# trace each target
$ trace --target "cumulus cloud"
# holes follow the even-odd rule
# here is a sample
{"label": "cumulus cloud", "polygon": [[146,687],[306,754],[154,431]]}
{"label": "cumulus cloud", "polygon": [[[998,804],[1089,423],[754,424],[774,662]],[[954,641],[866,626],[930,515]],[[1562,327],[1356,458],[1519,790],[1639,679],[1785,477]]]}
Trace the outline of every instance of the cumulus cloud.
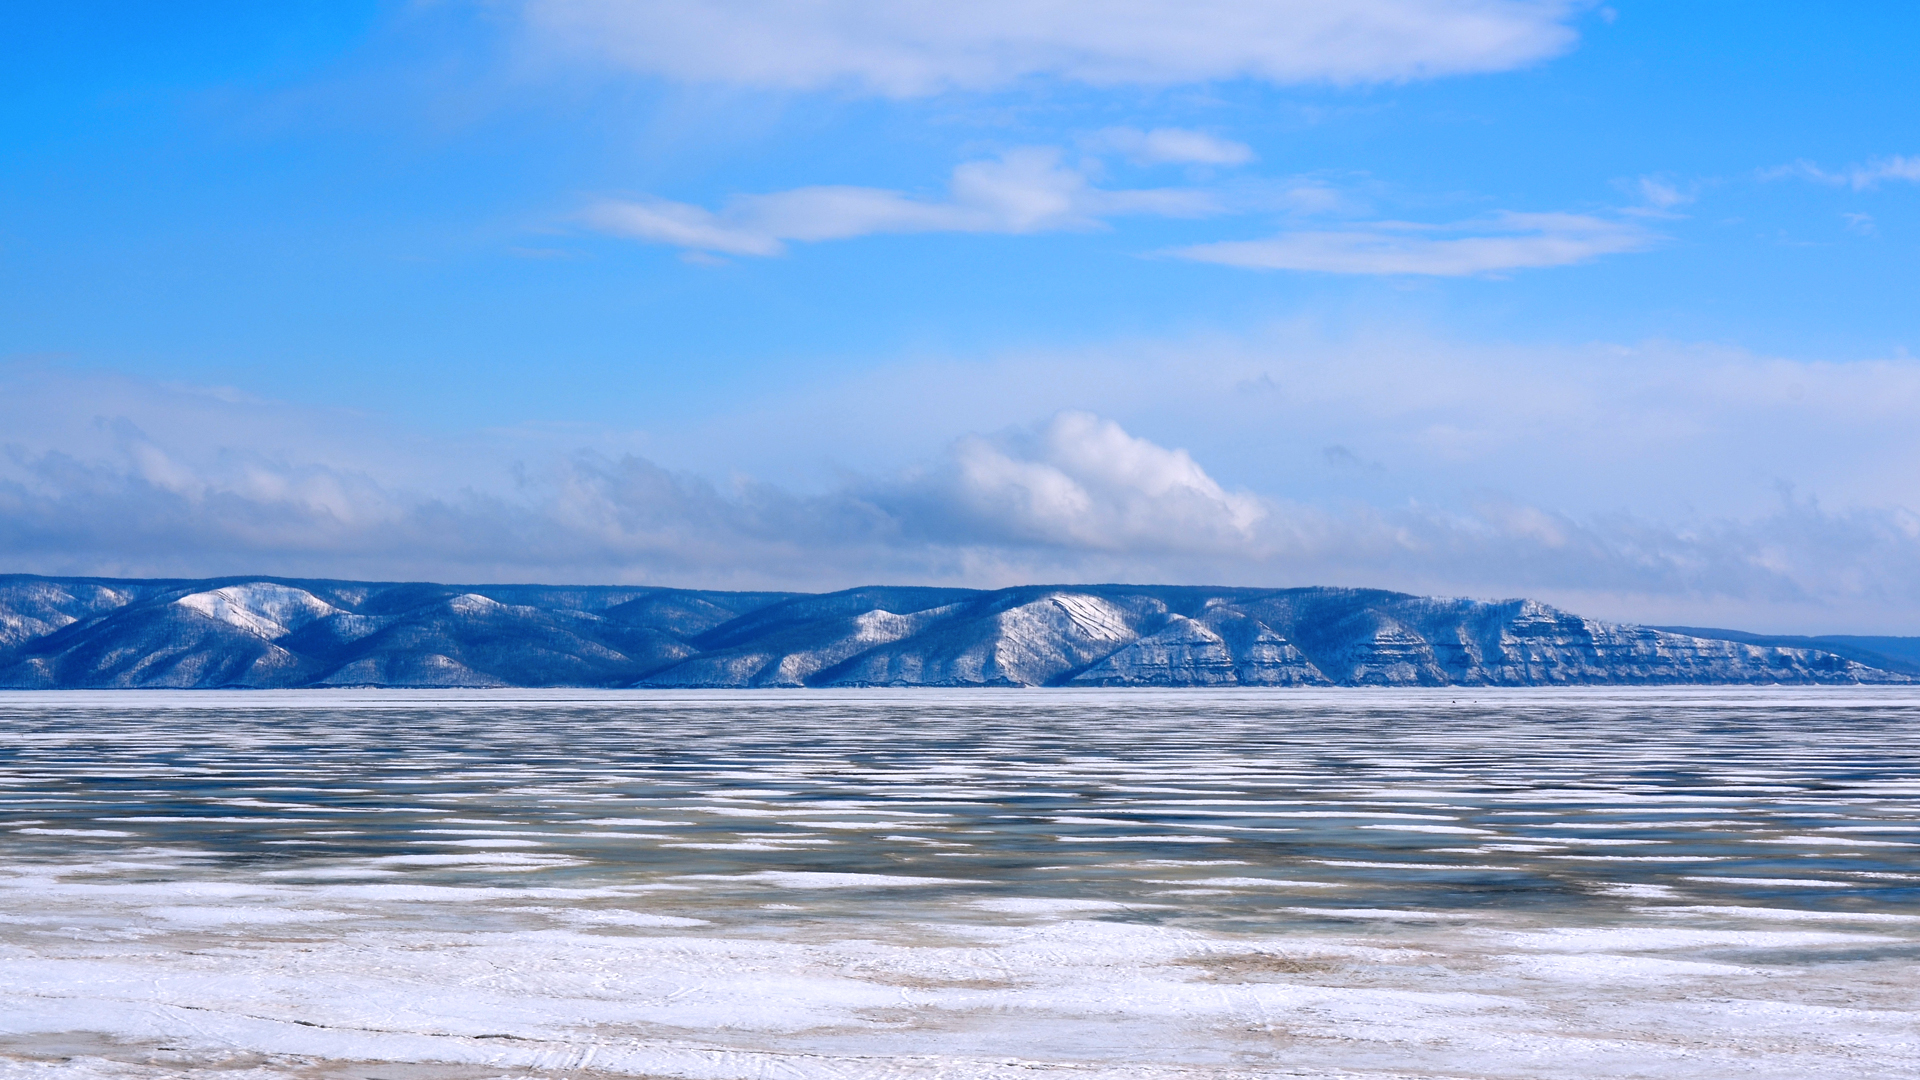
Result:
{"label": "cumulus cloud", "polygon": [[525,18],[541,39],[569,51],[598,55],[633,70],[679,80],[789,89],[841,88],[898,97],[1002,87],[1031,77],[1051,77],[1099,86],[1175,84],[1244,78],[1283,84],[1395,82],[1448,75],[1508,70],[1558,55],[1576,40],[1568,21],[1587,4],[1569,0],[1250,0],[869,0],[527,0]]}
{"label": "cumulus cloud", "polygon": [[815,186],[768,194],[735,197],[718,211],[657,198],[605,200],[590,208],[584,218],[591,227],[615,235],[713,253],[761,256],[782,254],[788,242],[812,242],[881,234],[945,232],[1021,234],[1096,227],[1107,217],[1131,214],[1198,216],[1215,210],[1213,199],[1201,192],[1168,189],[1115,191],[1094,188],[1084,171],[1065,164],[1058,148],[1033,147],[1011,151],[996,159],[967,162],[955,168],[945,200],[919,200],[895,191],[857,186]]}
{"label": "cumulus cloud", "polygon": [[[115,389],[138,389],[135,381],[86,377],[62,387],[57,380],[13,380],[10,389],[41,392],[28,408],[13,394],[11,431],[40,445],[13,441],[0,452],[0,553],[15,571],[152,574],[255,572],[368,576],[555,578],[832,587],[875,573],[907,580],[965,577],[964,568],[986,564],[1067,566],[1088,551],[1123,560],[1145,553],[1226,556],[1244,552],[1268,506],[1252,494],[1225,491],[1185,452],[1130,435],[1113,421],[1069,411],[1035,427],[961,437],[931,464],[895,474],[861,477],[809,496],[746,479],[723,485],[628,454],[527,446],[486,448],[450,442],[434,447],[366,429],[350,433],[351,450],[327,444],[325,418],[308,426],[306,451],[274,442],[277,425],[251,416],[262,405],[155,388],[154,402],[112,401]],[[85,413],[102,404],[123,413],[50,425],[19,414]],[[406,467],[424,452],[460,462],[439,475]],[[198,404],[202,422],[168,420]]]}
{"label": "cumulus cloud", "polygon": [[[784,461],[831,459],[874,471],[931,454],[951,432],[995,430],[1034,413],[1079,408],[1122,419],[1187,448],[1227,483],[1316,502],[1353,498],[1447,502],[1468,489],[1491,488],[1583,517],[1624,507],[1660,519],[1761,516],[1777,503],[1776,480],[1837,506],[1920,505],[1920,361],[1902,357],[1838,361],[1782,359],[1726,347],[1658,341],[1573,347],[1453,341],[1399,325],[1374,310],[1362,326],[1346,329],[1301,320],[1242,334],[1198,334],[886,366],[805,391],[784,390],[682,429],[655,445],[730,446],[741,466],[808,484],[815,478],[781,471]],[[1381,470],[1332,468],[1324,450],[1337,444]],[[860,402],[860,425],[842,423],[849,401]]]}
{"label": "cumulus cloud", "polygon": [[936,527],[929,535],[966,536],[993,543],[1037,544],[1090,551],[1244,552],[1269,507],[1252,493],[1226,491],[1184,450],[1167,448],[1127,433],[1118,423],[1083,412],[1063,412],[1036,430],[991,438],[971,434],[953,445],[947,467],[877,491],[879,501],[911,510],[910,518]]}
{"label": "cumulus cloud", "polygon": [[1172,250],[1177,257],[1250,269],[1307,271],[1346,274],[1467,276],[1579,264],[1600,256],[1647,250],[1660,240],[1658,235],[1636,224],[1571,213],[1504,213],[1483,219],[1444,226],[1388,221],[1341,229],[1293,231],[1263,240],[1213,242]]}
{"label": "cumulus cloud", "polygon": [[1874,159],[1837,170],[1828,170],[1812,162],[1802,160],[1791,165],[1768,170],[1762,175],[1768,178],[1797,177],[1831,185],[1849,187],[1857,191],[1873,189],[1888,181],[1920,183],[1920,156],[1893,155]]}

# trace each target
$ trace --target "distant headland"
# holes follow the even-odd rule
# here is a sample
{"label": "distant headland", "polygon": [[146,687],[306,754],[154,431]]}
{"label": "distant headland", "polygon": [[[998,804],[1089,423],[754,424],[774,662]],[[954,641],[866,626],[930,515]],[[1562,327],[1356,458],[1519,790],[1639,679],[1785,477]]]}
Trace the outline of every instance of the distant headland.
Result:
{"label": "distant headland", "polygon": [[15,689],[385,687],[625,687],[700,688],[918,686],[956,687],[1491,686],[1906,683],[1920,681],[1920,664],[1843,639],[1764,639],[1733,632],[1606,623],[1525,599],[1487,602],[1362,589],[1107,585],[1039,585],[990,590],[925,587],[866,587],[825,594],[708,591],[626,586],[450,585],[243,577],[198,580],[73,578],[0,575],[0,687]]}

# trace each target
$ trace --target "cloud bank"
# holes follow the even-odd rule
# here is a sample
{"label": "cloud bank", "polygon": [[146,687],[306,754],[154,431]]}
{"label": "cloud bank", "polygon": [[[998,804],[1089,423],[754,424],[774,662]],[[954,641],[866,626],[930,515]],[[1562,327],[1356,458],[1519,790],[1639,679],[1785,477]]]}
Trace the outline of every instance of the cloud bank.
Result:
{"label": "cloud bank", "polygon": [[677,80],[794,90],[833,88],[900,98],[956,90],[992,90],[1037,76],[1100,86],[1157,86],[1246,78],[1281,84],[1365,84],[1508,70],[1560,55],[1576,40],[1569,18],[1588,5],[1568,0],[1149,0],[809,0],[530,0],[523,9],[527,23],[544,42],[573,53],[595,55],[635,71]]}
{"label": "cloud bank", "polygon": [[[214,575],[244,573],[396,579],[651,583],[714,587],[828,589],[878,581],[993,586],[1036,581],[1133,581],[1264,585],[1351,584],[1481,596],[1533,595],[1604,616],[1659,622],[1730,622],[1766,630],[1911,632],[1920,600],[1920,514],[1903,502],[1835,506],[1784,489],[1754,513],[1654,516],[1627,508],[1580,511],[1482,488],[1448,499],[1307,496],[1278,487],[1258,492],[1220,480],[1195,453],[1081,410],[955,437],[934,453],[903,466],[847,474],[815,488],[737,478],[723,483],[621,451],[572,450],[498,434],[428,441],[364,420],[104,377],[7,379],[8,444],[0,458],[0,555],[6,570],[54,573]],[[1392,475],[1398,464],[1321,444],[1328,470],[1342,477]],[[1912,371],[1873,374],[1881,398],[1912,397]],[[1896,462],[1916,457],[1913,436],[1877,435]],[[1552,458],[1559,450],[1519,434],[1521,451]]]}

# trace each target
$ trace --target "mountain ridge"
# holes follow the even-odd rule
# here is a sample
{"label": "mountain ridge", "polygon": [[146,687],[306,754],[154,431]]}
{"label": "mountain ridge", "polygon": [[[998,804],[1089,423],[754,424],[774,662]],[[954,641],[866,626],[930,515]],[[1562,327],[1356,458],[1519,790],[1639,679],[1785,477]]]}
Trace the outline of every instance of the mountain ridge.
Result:
{"label": "mountain ridge", "polygon": [[993,590],[874,585],[825,594],[691,590],[650,586],[457,585],[252,576],[147,579],[0,575],[0,689],[414,686],[783,687],[818,686],[1469,686],[1906,683],[1916,677],[1818,647],[1740,641],[1588,619],[1529,599],[1486,601],[1338,587],[1270,588],[1150,585],[1032,585]]}
{"label": "mountain ridge", "polygon": [[1662,625],[1648,628],[1694,637],[1732,641],[1755,645],[1806,648],[1828,652],[1874,667],[1903,674],[1920,676],[1920,637],[1856,635],[1770,635],[1718,628]]}

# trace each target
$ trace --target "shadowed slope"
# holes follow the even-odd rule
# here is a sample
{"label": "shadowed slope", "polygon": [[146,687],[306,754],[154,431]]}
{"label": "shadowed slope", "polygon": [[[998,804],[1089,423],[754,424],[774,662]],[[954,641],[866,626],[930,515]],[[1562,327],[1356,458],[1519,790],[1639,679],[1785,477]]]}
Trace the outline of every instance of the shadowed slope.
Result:
{"label": "shadowed slope", "polygon": [[822,595],[714,592],[642,587],[467,586],[250,578],[199,581],[15,578],[0,578],[0,686],[23,688],[402,686],[792,687],[797,686],[1516,686],[1600,684],[1905,682],[1909,675],[1860,660],[1872,653],[1682,634],[1586,619],[1528,599],[1489,602],[1353,589],[1257,589],[1186,586],[1026,586],[992,591],[915,587],[869,587]]}

